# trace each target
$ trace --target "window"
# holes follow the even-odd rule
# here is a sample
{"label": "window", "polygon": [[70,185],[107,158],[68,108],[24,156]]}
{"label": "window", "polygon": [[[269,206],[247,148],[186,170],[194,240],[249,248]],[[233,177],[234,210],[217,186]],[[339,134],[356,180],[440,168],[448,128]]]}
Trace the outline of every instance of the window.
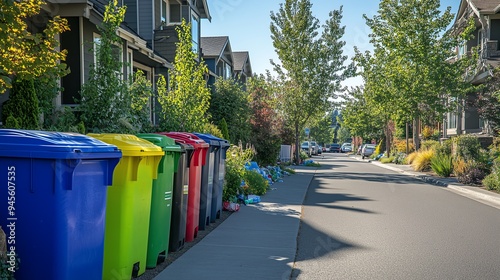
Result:
{"label": "window", "polygon": [[168,6],[167,0],[162,0],[161,3],[161,18],[162,24],[166,24],[167,22],[167,4]]}
{"label": "window", "polygon": [[168,17],[169,15],[168,22],[170,24],[176,24],[181,23],[182,17],[182,13],[181,4],[179,1],[175,0],[169,0],[168,11]]}
{"label": "window", "polygon": [[227,79],[231,78],[232,74],[232,70],[230,65],[226,63],[225,66],[225,74],[224,72],[225,76],[224,74],[225,79]]}
{"label": "window", "polygon": [[199,18],[192,12],[191,18],[192,36],[192,48],[194,53],[197,54],[199,53]]}
{"label": "window", "polygon": [[457,127],[457,115],[455,113],[451,113],[449,114],[448,123],[448,129],[456,129]]}

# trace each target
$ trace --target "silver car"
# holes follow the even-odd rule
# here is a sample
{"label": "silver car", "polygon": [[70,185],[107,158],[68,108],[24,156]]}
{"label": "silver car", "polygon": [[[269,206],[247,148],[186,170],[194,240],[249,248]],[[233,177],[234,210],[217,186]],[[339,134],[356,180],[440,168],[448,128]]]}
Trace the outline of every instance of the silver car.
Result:
{"label": "silver car", "polygon": [[373,144],[367,144],[365,145],[364,145],[361,151],[361,156],[363,160],[366,157],[370,157],[375,151],[376,146]]}

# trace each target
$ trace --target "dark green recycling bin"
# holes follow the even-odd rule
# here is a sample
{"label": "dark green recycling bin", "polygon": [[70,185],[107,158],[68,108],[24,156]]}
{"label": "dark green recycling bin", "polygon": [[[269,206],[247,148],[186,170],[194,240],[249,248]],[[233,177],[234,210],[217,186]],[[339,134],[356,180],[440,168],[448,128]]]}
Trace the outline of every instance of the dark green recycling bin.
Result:
{"label": "dark green recycling bin", "polygon": [[146,268],[155,268],[157,264],[164,261],[168,252],[171,222],[173,190],[174,174],[174,170],[177,166],[177,163],[181,154],[181,147],[177,145],[173,139],[159,134],[137,134],[138,137],[148,141],[162,148],[165,153],[158,166],[158,178],[153,180],[151,203],[151,208],[149,229]]}

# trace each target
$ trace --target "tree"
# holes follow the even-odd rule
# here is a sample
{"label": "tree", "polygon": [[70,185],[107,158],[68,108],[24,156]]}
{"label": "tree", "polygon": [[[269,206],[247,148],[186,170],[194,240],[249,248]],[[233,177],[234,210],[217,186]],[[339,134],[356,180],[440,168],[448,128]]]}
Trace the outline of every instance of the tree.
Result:
{"label": "tree", "polygon": [[44,27],[43,32],[29,31],[27,21],[32,17],[40,14],[41,6],[46,3],[41,0],[33,0],[31,1],[0,1],[0,94],[3,93],[12,86],[11,80],[12,76],[17,76],[24,80],[33,80],[48,73],[52,73],[57,76],[65,75],[67,66],[60,62],[65,60],[66,54],[66,50],[58,51],[59,43],[55,36],[70,29],[66,20],[57,16],[46,22]]}
{"label": "tree", "polygon": [[338,132],[338,137],[339,143],[350,143],[352,140],[351,134],[348,128],[344,127],[340,127],[339,131]]}
{"label": "tree", "polygon": [[448,59],[455,56],[454,49],[468,39],[475,26],[471,20],[468,26],[461,32],[454,30],[445,31],[454,17],[449,6],[444,12],[440,11],[440,0],[382,0],[379,5],[379,10],[377,15],[370,19],[365,15],[366,23],[372,30],[371,41],[375,48],[373,57],[377,63],[383,63],[375,66],[375,72],[379,75],[370,75],[369,79],[373,80],[372,84],[382,85],[394,90],[381,90],[380,86],[370,91],[378,97],[372,99],[382,103],[392,102],[399,105],[393,109],[398,118],[407,121],[430,117],[450,110],[457,104],[453,102],[445,102],[450,96],[450,100],[460,100],[466,93],[471,91],[472,86],[466,79],[467,70],[471,70],[476,60],[474,53],[469,57],[465,56],[461,59],[455,60]]}
{"label": "tree", "polygon": [[282,82],[283,92],[281,103],[288,119],[294,127],[296,150],[296,162],[298,162],[300,133],[310,118],[319,116],[330,109],[331,105],[330,98],[335,97],[335,93],[342,90],[340,83],[352,74],[352,68],[343,64],[348,58],[342,54],[345,42],[340,40],[344,33],[344,27],[339,26],[342,18],[342,9],[330,12],[329,17],[324,26],[321,36],[318,31],[320,27],[318,19],[313,16],[311,9],[312,5],[309,0],[286,0],[284,4],[282,3],[277,13],[271,12],[271,37],[281,64],[271,61]]}
{"label": "tree", "polygon": [[333,143],[332,141],[334,138],[334,128],[331,127],[331,118],[330,114],[327,114],[320,120],[316,122],[311,126],[310,131],[310,135],[311,139],[315,139],[317,143],[321,143],[325,144],[328,143]]}
{"label": "tree", "polygon": [[251,143],[254,147],[256,152],[255,157],[256,161],[261,165],[274,165],[278,157],[281,143],[280,139],[274,125],[276,113],[275,112],[272,88],[263,75],[248,79],[247,86],[247,90],[250,96],[250,103],[251,113],[250,122],[252,129]]}
{"label": "tree", "polygon": [[211,116],[211,120],[218,125],[222,129],[222,120],[226,122],[229,135],[229,139],[231,143],[237,143],[240,141],[247,144],[250,139],[251,127],[248,121],[250,117],[251,113],[249,105],[249,100],[248,93],[244,91],[241,84],[232,79],[224,79],[220,77],[216,80],[211,97],[209,110],[208,111]]}
{"label": "tree", "polygon": [[140,132],[149,132],[152,130],[151,121],[151,112],[150,108],[151,102],[151,98],[153,95],[153,91],[152,84],[146,77],[142,70],[138,70],[130,79],[132,82],[129,88],[129,98],[131,113],[129,117],[130,123],[134,128],[135,131]]}
{"label": "tree", "polygon": [[121,54],[116,48],[116,44],[121,44],[117,31],[124,18],[126,8],[123,6],[118,6],[117,0],[111,0],[106,7],[102,27],[98,26],[101,35],[100,40],[94,43],[94,50],[96,57],[96,63],[90,67],[89,78],[82,87],[81,93],[80,108],[82,112],[81,118],[88,130],[92,132],[128,132],[131,130],[125,120],[129,113],[129,102],[126,82],[122,78],[122,71],[123,63],[116,57]]}
{"label": "tree", "polygon": [[13,83],[13,87],[8,100],[4,105],[3,110],[3,121],[7,128],[32,129],[40,129],[39,119],[40,113],[39,115],[38,98],[37,100],[33,80],[27,80],[19,78],[16,78]]}
{"label": "tree", "polygon": [[495,134],[498,134],[500,131],[500,69],[496,68],[493,72],[493,76],[489,77],[487,81],[484,83],[484,87],[477,93],[477,97],[469,101],[467,105],[476,107],[479,114],[482,119],[487,120],[489,125]]}
{"label": "tree", "polygon": [[180,26],[175,27],[180,41],[176,45],[176,53],[174,61],[174,69],[169,71],[169,89],[168,91],[164,82],[158,84],[158,101],[162,109],[160,128],[166,131],[186,131],[190,132],[199,131],[203,131],[204,127],[208,123],[206,114],[209,107],[210,99],[210,92],[206,85],[204,77],[208,70],[204,62],[197,63],[197,56],[193,51],[192,47],[191,26],[183,20]]}

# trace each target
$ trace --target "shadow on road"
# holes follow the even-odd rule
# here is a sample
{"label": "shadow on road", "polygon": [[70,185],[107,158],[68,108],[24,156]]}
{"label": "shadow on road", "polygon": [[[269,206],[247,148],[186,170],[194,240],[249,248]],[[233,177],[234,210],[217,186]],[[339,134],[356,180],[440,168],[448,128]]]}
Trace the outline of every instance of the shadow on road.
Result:
{"label": "shadow on road", "polygon": [[366,173],[339,172],[337,173],[332,172],[327,175],[316,175],[315,178],[324,178],[340,180],[353,180],[375,182],[383,183],[404,184],[428,184],[422,181],[405,175],[395,174]]}

